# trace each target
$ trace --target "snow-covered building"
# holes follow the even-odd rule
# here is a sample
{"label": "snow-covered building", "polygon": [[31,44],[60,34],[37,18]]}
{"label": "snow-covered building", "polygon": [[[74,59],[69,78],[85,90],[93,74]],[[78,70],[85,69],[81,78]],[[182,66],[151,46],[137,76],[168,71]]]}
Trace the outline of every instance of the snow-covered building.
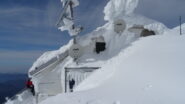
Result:
{"label": "snow-covered building", "polygon": [[[28,94],[26,93],[19,94],[19,99],[7,102],[7,104],[35,104],[35,102],[42,104],[57,104],[61,103],[68,104],[154,104],[158,103],[167,104],[172,104],[185,103],[184,97],[185,95],[185,84],[182,84],[185,79],[184,74],[185,74],[183,60],[185,57],[185,49],[176,46],[182,45],[185,40],[184,36],[180,37],[172,34],[176,34],[177,29],[170,30],[161,23],[155,21],[134,13],[139,1],[140,0],[110,0],[104,9],[105,16],[104,18],[107,23],[88,34],[77,38],[75,47],[73,40],[70,40],[68,44],[55,51],[47,52],[37,59],[37,60],[30,69],[28,73],[34,83],[37,95],[35,100],[30,96],[24,99],[20,97]],[[75,86],[74,93],[68,93],[69,89],[68,81],[74,78],[77,83]],[[151,35],[156,35],[142,39],[141,36],[149,36]],[[104,43],[99,46],[97,46],[97,43]],[[179,60],[181,62],[175,62]],[[173,35],[166,35],[171,34]]]}

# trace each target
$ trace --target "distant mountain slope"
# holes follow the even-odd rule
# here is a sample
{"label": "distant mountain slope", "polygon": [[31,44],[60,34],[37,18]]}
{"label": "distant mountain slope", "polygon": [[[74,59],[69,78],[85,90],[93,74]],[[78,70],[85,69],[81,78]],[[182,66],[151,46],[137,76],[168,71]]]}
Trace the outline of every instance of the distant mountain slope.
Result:
{"label": "distant mountain slope", "polygon": [[19,91],[25,87],[25,82],[27,78],[27,75],[25,74],[0,74],[0,96],[1,94],[0,99],[0,104],[4,102],[5,101],[5,97],[10,97],[14,95]]}
{"label": "distant mountain slope", "polygon": [[10,74],[4,73],[0,73],[0,83],[1,83],[14,79],[12,80],[17,79],[15,80],[26,78],[27,76],[27,74]]}

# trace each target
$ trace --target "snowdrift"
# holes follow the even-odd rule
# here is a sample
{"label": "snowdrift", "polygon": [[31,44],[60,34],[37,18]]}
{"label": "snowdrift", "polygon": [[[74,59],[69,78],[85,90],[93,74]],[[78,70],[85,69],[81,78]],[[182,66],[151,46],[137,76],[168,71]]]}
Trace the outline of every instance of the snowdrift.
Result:
{"label": "snowdrift", "polygon": [[185,42],[185,36],[178,36],[178,34],[170,34],[172,35],[153,36],[140,39],[133,43],[126,49],[121,51],[118,55],[111,59],[104,65],[103,65],[102,69],[96,72],[87,79],[80,85],[76,89],[76,93],[65,94],[61,94],[43,101],[41,104],[48,104],[52,103],[56,104],[60,103],[71,104],[154,104],[158,103],[167,104],[181,104],[185,103],[185,98],[184,100],[185,92],[185,84],[183,83],[185,79],[185,67],[184,63],[185,55],[184,56],[185,50],[182,46]]}

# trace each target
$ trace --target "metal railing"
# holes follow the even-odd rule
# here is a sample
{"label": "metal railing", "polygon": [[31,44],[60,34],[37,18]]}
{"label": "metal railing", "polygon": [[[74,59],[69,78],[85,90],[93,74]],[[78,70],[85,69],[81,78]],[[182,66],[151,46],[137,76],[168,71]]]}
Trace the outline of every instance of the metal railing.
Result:
{"label": "metal railing", "polygon": [[[18,95],[23,93],[24,92],[29,90],[27,88],[23,88],[25,89],[20,90],[17,94],[7,99],[12,101],[16,99],[17,99]],[[4,104],[8,101],[5,102],[1,104]]]}
{"label": "metal railing", "polygon": [[[96,70],[100,69],[102,67],[65,67],[65,92],[67,92],[67,87],[68,83],[67,85],[68,82],[67,73],[74,71],[77,72],[87,73],[91,73]],[[81,79],[81,81],[82,81],[82,80]],[[80,81],[80,83],[81,83],[81,82]],[[79,84],[79,83],[78,82],[78,84]]]}

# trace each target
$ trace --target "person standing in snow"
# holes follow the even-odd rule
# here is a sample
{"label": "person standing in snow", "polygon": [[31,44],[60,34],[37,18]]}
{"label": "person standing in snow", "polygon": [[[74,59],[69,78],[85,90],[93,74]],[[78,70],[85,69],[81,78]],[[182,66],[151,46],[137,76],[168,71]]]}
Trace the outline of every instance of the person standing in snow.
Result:
{"label": "person standing in snow", "polygon": [[31,91],[34,97],[35,93],[34,86],[31,80],[31,78],[29,78],[26,83],[26,87],[31,90]]}
{"label": "person standing in snow", "polygon": [[73,88],[75,84],[75,80],[73,79],[71,80],[69,80],[69,84],[70,92],[73,92]]}

